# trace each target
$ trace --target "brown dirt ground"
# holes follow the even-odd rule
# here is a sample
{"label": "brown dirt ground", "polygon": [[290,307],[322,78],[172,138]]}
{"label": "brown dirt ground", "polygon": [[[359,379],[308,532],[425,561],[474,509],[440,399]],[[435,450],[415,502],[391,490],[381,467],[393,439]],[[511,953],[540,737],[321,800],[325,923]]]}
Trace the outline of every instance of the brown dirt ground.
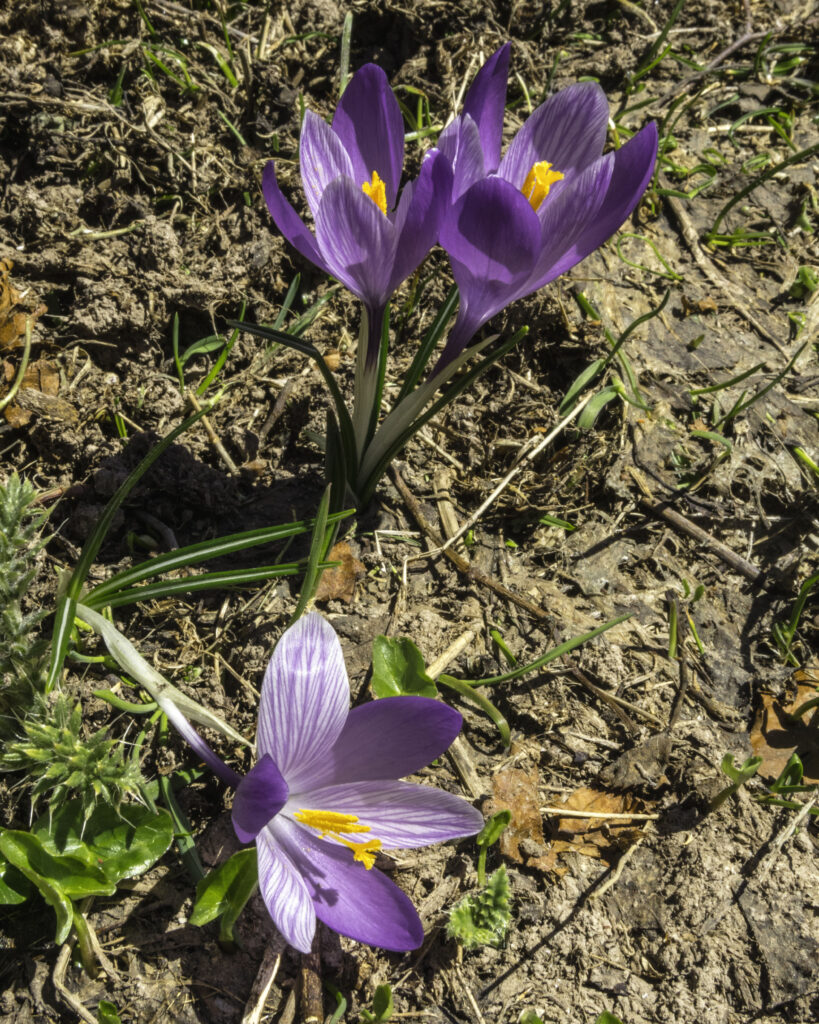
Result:
{"label": "brown dirt ground", "polygon": [[[719,70],[701,78],[681,61],[665,60],[651,72],[625,127],[673,114],[677,166],[717,165],[716,181],[689,203],[650,193],[621,240],[622,262],[613,241],[558,283],[508,311],[505,322],[532,328],[522,345],[407,449],[399,473],[428,521],[441,530],[444,490],[461,522],[476,510],[523,449],[552,426],[564,391],[588,362],[607,351],[601,323],[584,317],[573,296],[582,289],[615,336],[672,290],[665,310],[634,333],[625,347],[651,411],[611,404],[590,433],[565,435],[531,462],[478,521],[467,555],[476,569],[529,603],[528,609],[436,558],[403,561],[431,544],[391,478],[346,537],[366,569],[350,602],[332,598],[321,605],[342,638],[355,696],[367,696],[372,640],[379,633],[412,636],[430,663],[470,629],[474,638],[449,671],[472,679],[501,671],[488,631],[496,627],[521,661],[627,610],[633,617],[563,664],[493,693],[515,733],[508,752],[486,719],[463,707],[474,793],[448,764],[425,773],[429,780],[480,799],[505,771],[535,808],[555,805],[584,786],[658,816],[639,827],[602,826],[580,838],[547,812],[508,856],[514,920],[505,946],[461,954],[444,930],[447,909],[475,884],[474,845],[468,841],[400,856],[393,875],[419,905],[428,939],[417,953],[393,956],[320,932],[320,975],[344,993],[351,1022],[381,982],[392,984],[397,1013],[411,1020],[512,1023],[527,1008],[547,1022],[591,1022],[607,1008],[628,1024],[803,1022],[819,1019],[816,830],[812,824],[776,845],[794,814],[753,802],[754,785],[709,814],[726,751],[743,761],[760,692],[786,693],[791,677],[772,642],[771,625],[788,617],[801,583],[816,570],[815,481],[792,450],[819,455],[816,351],[810,343],[783,380],[727,430],[732,450],[697,435],[711,406],[689,393],[764,363],[753,385],[769,382],[816,328],[818,308],[788,294],[799,266],[817,262],[798,212],[815,197],[815,167],[801,162],[757,189],[727,219],[783,239],[761,247],[705,249],[695,241],[749,177],[741,168],[779,141],[763,118],[727,130],[741,115],[775,104],[793,113],[795,150],[818,141],[806,91],[776,70],[767,46],[816,42],[816,10],[802,0],[689,0],[669,36],[676,53],[704,64],[720,56]],[[171,360],[171,321],[179,314],[183,349],[248,302],[248,319],[272,321],[296,270],[306,306],[328,285],[277,236],[259,193],[260,170],[276,154],[285,184],[297,195],[298,102],[327,115],[338,96],[338,37],[345,12],[331,0],[236,4],[142,0],[155,37],[131,0],[19,0],[0,11],[0,251],[25,308],[46,307],[34,330],[37,372],[0,429],[2,471],[23,471],[49,496],[53,536],[38,581],[38,601],[54,603],[56,573],[73,565],[82,542],[123,476],[184,411]],[[325,401],[320,382],[299,355],[265,351],[247,334],[236,344],[225,372],[230,388],[210,419],[236,470],[223,460],[203,428],[187,435],[132,494],[101,552],[98,578],[130,560],[129,543],[178,544],[312,514],[322,487],[322,459],[309,431],[322,431]],[[351,67],[375,59],[397,85],[423,89],[441,118],[482,55],[513,39],[512,125],[543,92],[593,74],[621,109],[624,85],[671,12],[673,2],[390,3],[355,0]],[[242,916],[238,951],[220,949],[215,928],[188,925],[194,887],[173,852],[116,900],[98,900],[89,916],[114,968],[93,981],[70,965],[65,983],[93,1014],[101,997],[115,1001],[125,1022],[239,1022],[274,930],[258,900]],[[250,736],[256,709],[237,676],[255,682],[293,606],[297,587],[279,583],[256,592],[127,609],[116,620],[144,655]],[[51,982],[56,959],[51,911],[27,905],[5,916],[0,1020],[17,1023],[74,1020]],[[217,864],[232,848],[224,793],[204,780],[183,796],[206,865]],[[349,385],[357,325],[354,305],[338,294],[310,330],[311,341],[341,353],[340,381]],[[690,611],[704,648],[687,647],[689,686],[672,727],[682,663],[668,657],[668,592]],[[285,953],[261,1020],[301,1020],[299,957]],[[145,71],[155,39],[186,54],[197,91]],[[227,12],[239,85],[231,90],[200,41],[225,50],[219,11]],[[405,364],[437,298],[434,285],[395,346],[396,367]],[[734,561],[658,513],[664,502],[736,555]],[[808,662],[819,624],[809,603],[800,632],[799,659]],[[19,364],[19,347],[0,349],[0,395]],[[88,700],[89,723],[105,724],[108,706]],[[569,533],[540,522],[546,512],[577,526]],[[69,673],[66,687],[87,695],[90,679]],[[665,280],[647,237],[679,278]],[[788,314],[801,310],[806,323],[797,340]],[[739,386],[719,394],[724,411],[742,394]],[[209,365],[201,358],[188,371],[195,384]],[[687,603],[683,580],[705,594]],[[121,75],[122,103],[108,101]],[[687,190],[705,178],[670,182]]]}

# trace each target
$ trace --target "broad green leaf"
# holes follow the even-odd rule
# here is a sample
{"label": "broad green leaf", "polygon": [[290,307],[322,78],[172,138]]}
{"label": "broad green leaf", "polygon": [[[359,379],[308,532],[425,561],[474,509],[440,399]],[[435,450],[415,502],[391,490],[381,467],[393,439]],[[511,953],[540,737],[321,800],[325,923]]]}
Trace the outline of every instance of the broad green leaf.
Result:
{"label": "broad green leaf", "polygon": [[384,636],[379,636],[374,639],[373,650],[373,665],[372,688],[378,698],[401,695],[411,695],[431,697],[437,697],[437,687],[427,673],[423,657],[411,640],[407,638],[391,639]]}
{"label": "broad green leaf", "polygon": [[77,899],[95,895],[113,895],[116,886],[107,879],[98,863],[89,862],[88,850],[55,856],[44,848],[38,836],[28,832],[7,830],[0,837],[0,850],[7,860],[39,888],[47,900],[52,902],[43,887],[43,882],[53,885],[68,899]]}
{"label": "broad green leaf", "polygon": [[619,1018],[609,1011],[604,1011],[596,1020],[595,1024],[622,1024]]}
{"label": "broad green leaf", "polygon": [[257,858],[255,846],[238,851],[228,860],[213,871],[197,885],[196,902],[189,920],[191,924],[202,926],[224,914],[229,920],[229,931],[253,891],[258,879]]}
{"label": "broad green leaf", "polygon": [[65,941],[70,931],[73,919],[73,905],[59,885],[52,880],[38,873],[29,862],[25,843],[17,841],[19,836],[31,838],[27,833],[14,833],[7,831],[0,834],[0,851],[38,890],[46,901],[55,911],[57,922],[55,941],[59,945]]}
{"label": "broad green leaf", "polygon": [[15,905],[24,902],[31,894],[33,890],[30,882],[18,869],[3,859],[0,859],[0,905]]}
{"label": "broad green leaf", "polygon": [[173,822],[165,810],[155,813],[146,807],[135,805],[122,806],[119,811],[104,805],[98,806],[89,818],[84,822],[81,801],[70,801],[56,812],[42,817],[33,825],[32,830],[45,850],[54,855],[74,854],[100,867],[106,879],[111,883],[116,883],[125,878],[133,878],[145,872],[166,852],[173,840]]}

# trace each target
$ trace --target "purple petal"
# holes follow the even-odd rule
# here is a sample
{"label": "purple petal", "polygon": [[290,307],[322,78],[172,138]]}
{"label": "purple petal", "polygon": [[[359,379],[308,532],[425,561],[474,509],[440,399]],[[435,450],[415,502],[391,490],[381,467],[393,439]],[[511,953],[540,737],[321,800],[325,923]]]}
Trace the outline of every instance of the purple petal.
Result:
{"label": "purple petal", "polygon": [[371,308],[379,308],[385,304],[391,292],[389,287],[396,256],[396,235],[394,226],[369,197],[348,178],[339,177],[326,188],[316,216],[316,228],[317,240],[331,273]]}
{"label": "purple petal", "polygon": [[402,171],[404,152],[404,132],[401,111],[383,70],[374,64],[366,64],[355,73],[346,88],[335,112],[332,127],[344,146],[352,163],[354,180],[359,189],[364,182],[370,182],[373,169],[385,183],[388,209],[394,208]]}
{"label": "purple petal", "polygon": [[463,798],[432,787],[397,781],[370,781],[328,787],[303,794],[309,808],[320,808],[357,816],[361,825],[369,826],[370,832],[359,836],[363,840],[377,837],[385,848],[413,848],[475,834],[483,827],[483,815]]}
{"label": "purple petal", "polygon": [[392,293],[416,268],[427,255],[437,239],[441,222],[452,188],[452,174],[448,161],[439,153],[433,151],[423,162],[418,179],[404,187],[394,224],[396,235],[396,256],[388,286],[388,295]]}
{"label": "purple petal", "polygon": [[270,756],[265,754],[262,758],[240,782],[235,795],[231,814],[234,829],[240,841],[244,843],[252,842],[260,831],[275,817],[287,801],[289,790],[287,784]]}
{"label": "purple petal", "polygon": [[260,759],[269,754],[292,790],[298,792],[300,779],[309,775],[313,763],[325,757],[342,730],[349,708],[349,684],[338,637],[330,624],[316,612],[301,618],[283,634],[275,649],[264,677],[259,713],[257,752]]}
{"label": "purple petal", "polygon": [[388,878],[376,868],[368,870],[360,863],[354,861],[352,852],[339,845],[318,838],[299,826],[279,816],[273,827],[276,838],[301,873],[313,903],[316,916],[330,928],[357,941],[389,950],[402,952],[417,948],[423,941],[423,927],[410,899]]}
{"label": "purple petal", "polygon": [[582,233],[574,242],[571,252],[562,257],[547,280],[551,280],[579,262],[610,238],[630,215],[638,203],[649,183],[654,169],[658,143],[657,125],[652,121],[613,155],[613,170],[605,197],[600,206],[598,216],[588,220]]}
{"label": "purple petal", "polygon": [[313,773],[303,779],[303,786],[310,789],[331,785],[381,779],[395,779],[412,774],[428,764],[447,749],[460,731],[462,720],[460,713],[442,702],[430,698],[407,696],[374,701],[352,709],[336,742],[323,761],[316,764]]}
{"label": "purple petal", "polygon": [[258,860],[259,886],[268,911],[276,927],[288,943],[303,953],[310,953],[316,924],[316,915],[308,889],[299,871],[269,831],[265,830],[259,833],[256,840]]}
{"label": "purple petal", "polygon": [[477,183],[464,194],[445,218],[439,241],[448,252],[460,294],[459,318],[432,375],[452,359],[481,325],[516,297],[519,289],[529,277],[541,246],[541,226],[537,215],[521,192],[502,178],[491,177]]}
{"label": "purple petal", "polygon": [[520,295],[528,294],[576,264],[582,257],[576,252],[576,243],[588,226],[604,214],[604,207],[614,165],[613,153],[605,155],[571,179],[553,202],[544,203],[539,212],[543,234],[543,246],[532,271],[532,275]]}
{"label": "purple petal", "polygon": [[453,172],[452,199],[456,200],[475,182],[486,176],[482,145],[477,126],[469,115],[456,118],[444,131],[438,139],[438,148],[447,159]]}
{"label": "purple petal", "polygon": [[353,173],[353,166],[342,142],[333,130],[320,116],[308,110],[305,114],[301,132],[299,149],[301,173],[307,201],[314,218],[323,193],[328,184],[340,175],[351,177]]}
{"label": "purple petal", "polygon": [[494,172],[499,165],[511,43],[506,43],[495,52],[485,63],[475,77],[465,97],[463,109],[463,114],[471,117],[478,127],[486,171]]}
{"label": "purple petal", "polygon": [[[605,142],[609,108],[604,92],[598,84],[590,82],[576,84],[556,93],[534,111],[515,136],[501,162],[498,173],[520,190],[534,163],[547,161],[568,178],[594,161],[602,154]],[[557,183],[553,188],[550,197],[559,193],[563,183]]]}
{"label": "purple petal", "polygon": [[262,179],[263,194],[270,213],[279,229],[292,245],[307,259],[312,262],[326,273],[331,273],[326,262],[319,252],[314,237],[280,190],[276,179],[274,162],[270,161],[265,166]]}

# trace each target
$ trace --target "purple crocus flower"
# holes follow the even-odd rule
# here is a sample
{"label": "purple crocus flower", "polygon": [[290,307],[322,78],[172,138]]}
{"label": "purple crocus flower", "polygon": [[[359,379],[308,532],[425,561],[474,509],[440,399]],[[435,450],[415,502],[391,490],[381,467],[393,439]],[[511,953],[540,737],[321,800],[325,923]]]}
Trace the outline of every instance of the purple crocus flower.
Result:
{"label": "purple crocus flower", "polygon": [[257,737],[257,763],[237,787],[232,814],[235,831],[242,842],[257,842],[260,889],[272,919],[286,940],[302,953],[310,951],[317,919],[343,935],[388,950],[405,951],[418,947],[424,938],[420,920],[408,897],[373,865],[377,850],[421,846],[475,833],[483,826],[480,813],[460,797],[430,787],[396,781],[427,764],[447,748],[460,730],[462,716],[445,704],[425,697],[392,697],[349,709],[349,686],[338,638],[330,625],[315,612],[302,618],[281,637],[269,664],[262,688]]}
{"label": "purple crocus flower", "polygon": [[354,73],[338,105],[331,126],[310,110],[305,113],[300,140],[300,165],[307,202],[315,222],[315,236],[281,193],[272,160],[263,171],[263,191],[270,213],[283,234],[303,256],[339,280],[363,302],[368,320],[367,363],[370,369],[377,361],[385,306],[395,289],[414,271],[436,241],[450,186],[449,164],[433,151],[424,161],[418,178],[406,185],[398,198],[404,155],[404,128],[400,108],[382,69],[370,63]]}
{"label": "purple crocus flower", "polygon": [[439,241],[449,254],[460,295],[459,314],[432,377],[457,358],[483,324],[512,301],[532,293],[576,265],[609,238],[631,213],[651,179],[657,150],[657,127],[652,121],[620,149],[603,155],[609,111],[605,94],[596,82],[577,83],[553,95],[530,115],[501,158],[501,138],[510,50],[508,42],[483,65],[466,95],[463,113],[446,128],[439,140],[439,148],[453,168],[452,202],[443,221]]}

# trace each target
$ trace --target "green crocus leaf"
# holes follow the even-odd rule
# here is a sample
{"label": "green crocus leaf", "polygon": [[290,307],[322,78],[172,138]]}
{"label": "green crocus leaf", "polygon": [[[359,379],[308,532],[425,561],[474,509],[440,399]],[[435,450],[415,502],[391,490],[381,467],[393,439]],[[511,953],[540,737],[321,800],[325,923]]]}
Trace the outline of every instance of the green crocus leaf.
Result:
{"label": "green crocus leaf", "polygon": [[373,665],[372,688],[378,698],[402,695],[424,696],[433,698],[437,696],[437,689],[434,682],[427,673],[423,657],[411,640],[407,638],[390,639],[384,636],[377,636],[373,644]]}
{"label": "green crocus leaf", "polygon": [[224,941],[233,941],[232,927],[252,893],[258,881],[257,854],[254,846],[239,851],[209,874],[197,884],[196,902],[189,920],[191,924],[202,926],[223,915],[220,938]]}
{"label": "green crocus leaf", "polygon": [[138,805],[120,806],[119,811],[105,805],[99,805],[88,819],[84,819],[81,801],[70,801],[52,814],[42,816],[31,828],[45,850],[56,856],[73,855],[99,867],[109,883],[114,884],[125,878],[133,878],[145,872],[166,852],[173,840],[173,821],[166,811],[155,812],[146,807]]}

